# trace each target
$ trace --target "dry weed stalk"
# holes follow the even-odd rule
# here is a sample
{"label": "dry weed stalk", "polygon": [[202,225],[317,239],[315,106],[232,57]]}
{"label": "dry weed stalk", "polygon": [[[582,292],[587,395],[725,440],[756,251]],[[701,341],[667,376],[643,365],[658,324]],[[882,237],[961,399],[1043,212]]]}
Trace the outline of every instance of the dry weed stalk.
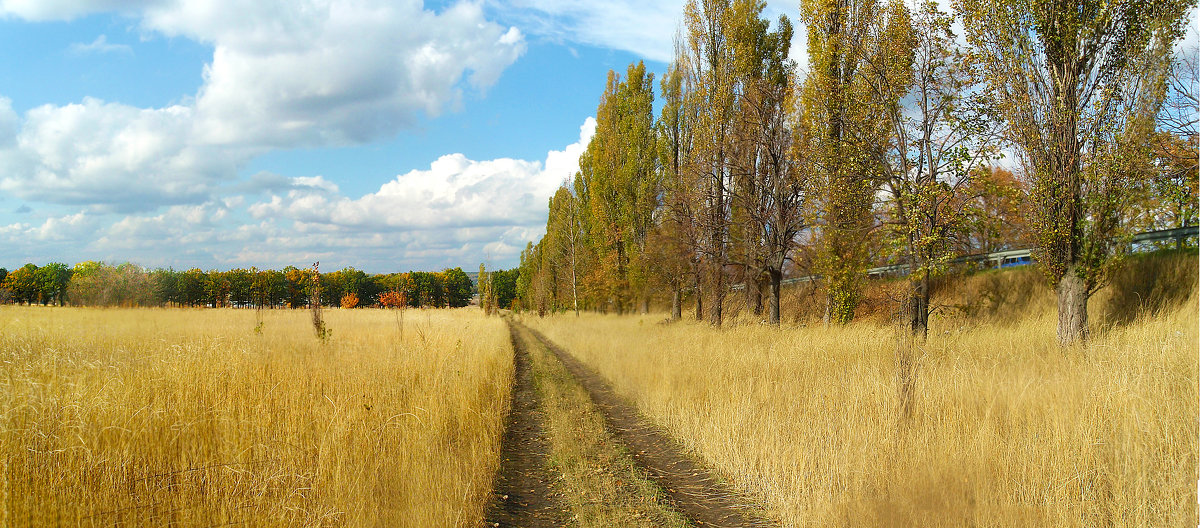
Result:
{"label": "dry weed stalk", "polygon": [[912,286],[908,285],[908,294],[897,296],[888,294],[895,307],[892,325],[895,335],[896,346],[895,363],[898,409],[897,422],[899,426],[908,422],[912,416],[917,383],[917,376],[925,356],[924,342],[926,338],[924,334],[913,329],[911,325],[913,314],[913,307],[911,302]]}
{"label": "dry weed stalk", "polygon": [[255,306],[255,325],[254,330],[257,335],[262,335],[265,324],[263,316],[263,311],[269,297],[267,290],[266,273],[253,267],[251,271],[254,277],[254,282],[252,286],[252,301]]}
{"label": "dry weed stalk", "polygon": [[312,282],[310,297],[310,307],[312,318],[312,322],[317,338],[323,342],[327,341],[331,334],[331,330],[327,327],[322,315],[321,288],[320,282],[319,261],[314,263],[311,270]]}

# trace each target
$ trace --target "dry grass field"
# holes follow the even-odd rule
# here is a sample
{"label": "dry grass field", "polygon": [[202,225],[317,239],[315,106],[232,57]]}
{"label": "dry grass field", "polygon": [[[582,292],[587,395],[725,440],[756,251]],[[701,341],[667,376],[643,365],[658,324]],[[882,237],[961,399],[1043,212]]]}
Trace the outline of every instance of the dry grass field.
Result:
{"label": "dry grass field", "polygon": [[402,333],[395,312],[378,310],[332,310],[325,313],[332,336],[325,344],[315,338],[308,311],[265,311],[263,332],[257,335],[253,310],[99,309],[0,306],[0,526],[222,525],[243,523],[255,526],[471,526],[483,515],[498,457],[500,436],[513,375],[508,329],[499,318],[485,319],[478,310],[407,311]]}
{"label": "dry grass field", "polygon": [[[1197,523],[1198,418],[1200,411],[1200,298],[1194,252],[1136,257],[1092,303],[1093,341],[1066,350],[1056,345],[1054,297],[1033,269],[980,273],[941,288],[929,340],[915,342],[885,316],[892,283],[873,283],[866,318],[846,327],[826,328],[806,317],[805,292],[791,290],[785,327],[766,327],[742,313],[722,329],[690,321],[664,325],[664,316],[517,316],[606,377],[616,390],[785,526],[1171,526]],[[308,311],[265,310],[260,334],[254,310],[42,308],[0,305],[0,526],[224,525],[283,526],[476,526],[489,502],[514,375],[512,346],[505,322],[474,309],[417,311],[327,310],[330,339],[316,339]],[[545,419],[549,465],[573,522],[582,526],[683,524],[606,428],[597,407],[562,365],[522,329]]]}
{"label": "dry grass field", "polygon": [[[915,344],[886,322],[857,323],[844,328],[802,327],[768,328],[749,322],[717,330],[694,322],[662,324],[663,315],[617,317],[592,314],[521,318],[610,379],[616,388],[739,487],[761,499],[785,526],[1179,526],[1197,523],[1198,334],[1195,253],[1143,260],[1141,272],[1116,277],[1114,286],[1093,299],[1093,342],[1066,350],[1056,346],[1054,298],[1032,269],[979,274],[941,295],[944,304],[965,298],[981,301],[941,312],[926,343]],[[908,417],[901,410],[899,360],[911,351],[912,404]]]}

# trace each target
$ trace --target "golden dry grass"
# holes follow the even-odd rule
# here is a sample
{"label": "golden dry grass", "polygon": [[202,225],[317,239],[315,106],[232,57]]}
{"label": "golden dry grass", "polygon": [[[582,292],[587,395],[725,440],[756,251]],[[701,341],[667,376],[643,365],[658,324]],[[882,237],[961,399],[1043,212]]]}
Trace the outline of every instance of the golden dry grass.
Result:
{"label": "golden dry grass", "polygon": [[98,525],[199,526],[240,523],[256,526],[473,526],[482,515],[498,460],[499,444],[512,376],[511,348],[504,323],[469,310],[406,313],[402,340],[394,312],[375,310],[329,310],[324,314],[333,334],[326,344],[317,342],[306,311],[266,311],[263,335],[255,335],[253,310],[80,309],[0,306],[0,526]]}
{"label": "golden dry grass", "polygon": [[[760,498],[785,526],[963,526],[1177,526],[1197,523],[1197,418],[1200,414],[1196,261],[1194,253],[1176,261],[1186,279],[1183,299],[1123,325],[1095,323],[1091,345],[1063,350],[1056,345],[1053,294],[1046,289],[1033,290],[1018,317],[1004,311],[993,319],[948,314],[935,319],[929,341],[913,349],[916,359],[912,417],[901,418],[897,358],[906,343],[894,327],[873,322],[840,328],[802,327],[769,328],[747,323],[718,330],[698,323],[657,324],[664,316],[620,317],[589,314],[522,318],[611,379],[616,389],[742,489]],[[998,280],[1011,289],[1038,282],[1029,269],[972,280]],[[1093,321],[1103,321],[1111,291],[1092,300]]]}

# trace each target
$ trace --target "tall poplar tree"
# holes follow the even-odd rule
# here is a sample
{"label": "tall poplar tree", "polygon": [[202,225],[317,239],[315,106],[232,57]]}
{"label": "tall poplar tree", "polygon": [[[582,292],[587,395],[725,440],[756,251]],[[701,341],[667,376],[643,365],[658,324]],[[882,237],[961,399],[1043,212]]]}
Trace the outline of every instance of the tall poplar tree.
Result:
{"label": "tall poplar tree", "polygon": [[1112,257],[1120,248],[1111,241],[1120,228],[1130,173],[1125,167],[1152,129],[1151,123],[1161,104],[1165,83],[1156,72],[1165,72],[1160,63],[1183,33],[1194,0],[958,0],[968,39],[983,61],[991,89],[1001,100],[1010,140],[1018,147],[1032,184],[1033,222],[1037,237],[1037,258],[1058,294],[1058,341],[1065,345],[1088,339],[1087,299],[1102,285]]}
{"label": "tall poplar tree", "polygon": [[671,292],[671,318],[677,320],[682,317],[682,296],[685,286],[692,286],[696,318],[702,318],[701,233],[697,215],[700,205],[700,188],[689,165],[692,161],[693,135],[697,109],[687,95],[691,89],[688,78],[680,68],[686,67],[688,49],[683,45],[681,37],[676,38],[677,57],[661,80],[662,108],[656,126],[658,141],[658,162],[663,190],[661,207],[657,219],[656,241],[650,247],[655,248],[657,260],[656,267],[662,275],[662,280]]}
{"label": "tall poplar tree", "polygon": [[697,213],[703,234],[701,247],[707,278],[705,285],[710,293],[708,304],[708,319],[711,324],[720,325],[723,318],[723,303],[726,292],[725,269],[728,258],[729,217],[732,181],[731,161],[735,108],[734,66],[728,31],[731,17],[730,0],[690,0],[685,9],[686,40],[688,49],[686,71],[693,89],[688,94],[689,104],[699,109],[694,127],[696,141],[693,146],[692,159],[688,166],[702,189],[700,209]]}
{"label": "tall poplar tree", "polygon": [[597,257],[592,283],[619,314],[630,307],[636,293],[646,305],[649,293],[642,255],[646,238],[653,224],[653,216],[660,190],[656,143],[653,133],[653,77],[640,62],[629,66],[624,79],[610,71],[606,88],[597,111],[597,130],[581,160],[580,171],[576,179],[576,193],[585,194],[590,230],[587,234]]}
{"label": "tall poplar tree", "polygon": [[734,177],[735,213],[733,217],[739,237],[747,303],[753,313],[760,314],[762,307],[761,285],[768,285],[768,322],[779,324],[780,289],[783,267],[795,245],[795,238],[806,225],[805,209],[810,189],[807,171],[801,169],[800,160],[808,154],[793,143],[794,131],[790,113],[794,105],[795,65],[789,58],[793,28],[787,17],[780,17],[774,31],[769,30],[769,22],[761,16],[766,3],[757,0],[734,2],[731,29],[739,100],[735,123]]}
{"label": "tall poplar tree", "polygon": [[817,267],[824,280],[827,294],[825,321],[843,324],[851,321],[860,298],[861,283],[867,259],[865,242],[873,226],[872,207],[880,177],[878,167],[865,152],[863,135],[853,133],[857,124],[876,118],[867,112],[870,91],[863,81],[861,71],[869,57],[864,56],[871,27],[879,16],[880,8],[878,0],[802,0],[801,18],[808,30],[808,47],[810,70],[801,94],[804,118],[811,133],[812,159],[820,188],[819,251]]}

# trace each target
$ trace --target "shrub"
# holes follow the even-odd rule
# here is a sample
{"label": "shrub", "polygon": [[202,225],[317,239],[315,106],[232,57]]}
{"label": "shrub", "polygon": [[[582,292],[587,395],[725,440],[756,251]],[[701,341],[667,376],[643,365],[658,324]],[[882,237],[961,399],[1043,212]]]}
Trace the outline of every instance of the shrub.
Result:
{"label": "shrub", "polygon": [[388,291],[380,295],[379,300],[380,305],[385,308],[402,308],[405,306],[406,302],[405,296],[401,292],[392,290],[394,291]]}

